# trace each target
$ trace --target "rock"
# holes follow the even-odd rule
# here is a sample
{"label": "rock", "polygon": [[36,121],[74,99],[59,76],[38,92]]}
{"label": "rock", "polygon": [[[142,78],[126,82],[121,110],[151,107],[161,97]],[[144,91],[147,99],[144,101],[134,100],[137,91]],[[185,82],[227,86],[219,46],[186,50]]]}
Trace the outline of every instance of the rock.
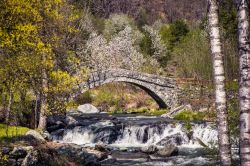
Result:
{"label": "rock", "polygon": [[26,134],[26,136],[33,138],[37,141],[42,142],[40,143],[45,143],[46,141],[42,136],[41,134],[34,130],[29,130]]}
{"label": "rock", "polygon": [[3,155],[9,154],[10,153],[12,149],[8,147],[2,147],[0,151]]}
{"label": "rock", "polygon": [[51,133],[52,139],[55,138],[59,138],[63,136],[64,134],[65,129],[64,131],[64,129],[60,129]]}
{"label": "rock", "polygon": [[17,159],[13,159],[12,158],[8,159],[8,166],[16,166],[17,165],[16,160]]}
{"label": "rock", "polygon": [[48,141],[52,141],[53,139],[51,135],[48,131],[46,131],[42,134],[44,139]]}
{"label": "rock", "polygon": [[192,131],[188,131],[187,136],[189,140],[192,140],[193,138],[193,133],[195,133],[191,130]]}
{"label": "rock", "polygon": [[116,141],[118,137],[119,133],[119,130],[114,126],[108,126],[106,127],[99,127],[101,128],[97,127],[94,131],[95,132],[93,132],[95,136],[94,141],[94,142],[98,142],[100,141],[106,144],[110,144]]}
{"label": "rock", "polygon": [[107,147],[106,149],[105,145],[97,144],[95,146],[95,150],[97,150],[101,152],[108,152]]}
{"label": "rock", "polygon": [[101,162],[101,164],[106,165],[112,165],[117,161],[114,157],[113,159],[112,156],[109,156],[109,157]]}
{"label": "rock", "polygon": [[17,160],[17,165],[22,165],[24,159],[21,158]]}
{"label": "rock", "polygon": [[207,108],[200,108],[198,112],[206,112],[210,110]]}
{"label": "rock", "polygon": [[65,124],[66,123],[65,119],[66,121],[66,116],[64,115],[52,115],[54,116],[49,116],[47,119],[47,126],[52,126],[58,124],[58,122],[61,122]]}
{"label": "rock", "polygon": [[34,166],[39,165],[39,156],[37,151],[31,151],[33,152],[29,152],[23,161],[21,166]]}
{"label": "rock", "polygon": [[94,154],[97,158],[100,162],[101,161],[107,158],[108,157],[108,153],[106,152],[102,152],[97,150],[91,149],[84,149],[85,151],[91,154]]}
{"label": "rock", "polygon": [[161,115],[161,117],[169,118],[173,118],[176,114],[187,110],[192,110],[192,106],[190,104],[188,105],[182,105],[178,107],[174,107],[176,108],[170,110],[168,113]]}
{"label": "rock", "polygon": [[181,134],[177,133],[178,134],[171,135],[164,138],[155,145],[162,146],[166,146],[170,144],[179,145],[186,143],[186,141]]}
{"label": "rock", "polygon": [[201,139],[197,138],[194,139],[202,146],[207,148],[209,146],[205,144]]}
{"label": "rock", "polygon": [[73,117],[68,115],[66,118],[66,122],[68,126],[72,126],[73,127],[79,124],[79,122]]}
{"label": "rock", "polygon": [[78,111],[82,112],[80,113],[89,114],[100,113],[100,111],[94,106],[90,104],[86,104],[78,106]]}
{"label": "rock", "polygon": [[141,152],[149,154],[153,154],[157,152],[158,150],[158,148],[154,145],[149,145],[151,146],[143,147],[141,148]]}
{"label": "rock", "polygon": [[95,166],[100,165],[99,162],[99,158],[100,160],[103,156],[102,155],[98,156],[96,154],[88,152],[88,150],[78,145],[72,144],[61,144],[61,145],[57,147],[54,149],[57,153],[58,154],[62,156],[66,156],[81,163],[86,166],[88,165],[91,166]]}
{"label": "rock", "polygon": [[16,159],[21,158],[25,158],[25,157],[27,154],[27,150],[25,148],[21,147],[14,147],[14,148],[10,153],[10,155],[11,157]]}
{"label": "rock", "polygon": [[176,146],[172,144],[166,146],[162,148],[161,148],[157,151],[157,155],[159,155],[163,157],[167,157],[171,156],[176,155],[178,154],[178,150]]}
{"label": "rock", "polygon": [[63,122],[59,121],[57,121],[56,124],[55,124],[51,126],[47,127],[48,132],[53,132],[53,131],[61,129],[65,127],[66,126]]}
{"label": "rock", "polygon": [[112,154],[112,158],[114,158],[118,160],[123,160],[127,161],[132,160],[132,161],[137,160],[135,161],[143,162],[148,161],[149,157],[149,155],[141,152],[134,153],[128,152],[114,151]]}
{"label": "rock", "polygon": [[122,152],[127,152],[128,150],[128,148],[126,147],[122,147],[118,149]]}

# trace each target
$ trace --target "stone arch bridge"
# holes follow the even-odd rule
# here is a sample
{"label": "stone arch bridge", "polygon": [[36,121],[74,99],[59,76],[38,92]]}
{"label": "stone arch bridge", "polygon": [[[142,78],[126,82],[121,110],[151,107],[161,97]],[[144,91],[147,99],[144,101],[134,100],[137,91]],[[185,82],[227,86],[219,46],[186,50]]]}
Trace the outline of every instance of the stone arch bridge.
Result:
{"label": "stone arch bridge", "polygon": [[105,84],[116,82],[123,82],[135,85],[135,86],[139,87],[145,91],[156,101],[160,108],[171,108],[176,106],[178,100],[177,97],[177,90],[178,88],[175,80],[171,78],[168,78],[150,74],[142,73],[137,72],[128,70],[120,69],[109,69],[107,70],[101,71],[97,71],[90,73],[90,75],[87,81],[79,85],[77,93],[74,94],[74,97],[76,97],[81,93],[83,93],[88,90],[97,87],[101,86]]}

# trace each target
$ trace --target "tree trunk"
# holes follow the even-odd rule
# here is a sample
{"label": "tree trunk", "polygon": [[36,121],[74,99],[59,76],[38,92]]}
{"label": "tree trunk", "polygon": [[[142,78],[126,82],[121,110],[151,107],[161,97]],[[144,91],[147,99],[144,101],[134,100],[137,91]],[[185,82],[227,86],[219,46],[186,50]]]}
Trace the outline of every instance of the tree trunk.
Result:
{"label": "tree trunk", "polygon": [[34,112],[34,129],[38,128],[37,127],[37,120],[38,110],[37,112],[38,108],[38,96],[36,93],[36,98]]}
{"label": "tree trunk", "polygon": [[239,0],[238,3],[238,43],[239,59],[240,77],[239,82],[240,86],[239,91],[239,95],[240,117],[240,151],[241,165],[244,166],[249,166],[250,164],[250,40],[249,33],[250,35],[249,24],[249,4],[247,4],[247,0]]}
{"label": "tree trunk", "polygon": [[6,129],[6,134],[7,138],[9,135],[8,136],[9,132],[8,133],[9,125],[9,121],[11,109],[12,104],[13,100],[13,94],[11,89],[10,87],[9,93],[9,97],[6,113],[6,117],[5,122],[7,126]]}
{"label": "tree trunk", "polygon": [[5,122],[8,126],[9,123],[9,120],[10,116],[11,108],[13,100],[13,94],[11,88],[9,91],[9,98],[7,107],[6,112],[6,117]]}
{"label": "tree trunk", "polygon": [[215,100],[217,115],[217,122],[219,145],[220,157],[220,161],[222,166],[229,166],[232,164],[231,161],[231,150],[229,133],[228,122],[228,117],[226,101],[225,80],[225,74],[224,69],[222,49],[221,44],[219,27],[218,8],[218,0],[208,0],[209,3],[208,8],[208,12],[209,30],[211,50],[213,61],[214,82],[215,90]]}
{"label": "tree trunk", "polygon": [[[47,99],[48,83],[48,77],[46,68],[44,67],[42,70],[42,84],[41,101],[41,107],[40,111],[39,122],[38,129],[42,130],[43,132],[46,128],[46,126],[47,114],[46,116],[48,109],[47,111],[48,107]],[[43,55],[42,57],[42,61],[45,62],[46,60],[46,55]]]}

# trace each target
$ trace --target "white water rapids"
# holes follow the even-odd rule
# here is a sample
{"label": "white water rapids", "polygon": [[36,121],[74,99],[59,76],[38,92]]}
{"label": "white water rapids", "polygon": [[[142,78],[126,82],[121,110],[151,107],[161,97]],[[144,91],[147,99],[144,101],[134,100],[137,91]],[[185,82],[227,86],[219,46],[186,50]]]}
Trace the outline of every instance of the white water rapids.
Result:
{"label": "white water rapids", "polygon": [[[156,117],[149,117],[130,115],[131,117],[127,117],[128,115],[120,116],[98,115],[90,115],[68,114],[65,121],[66,125],[63,129],[60,129],[51,133],[53,140],[62,143],[67,143],[80,145],[84,147],[93,147],[96,145],[103,145],[106,147],[111,149],[112,155],[115,154],[116,162],[102,163],[102,166],[170,166],[174,165],[181,166],[189,166],[193,165],[200,166],[213,166],[218,165],[218,160],[216,159],[216,155],[209,155],[203,147],[217,147],[217,139],[218,133],[214,124],[205,122],[195,123],[187,123],[169,120],[164,118]],[[155,158],[147,154],[147,157],[140,156],[142,148],[154,145],[158,148],[164,147],[169,144],[173,144],[178,147],[178,155],[174,156],[153,159]]]}
{"label": "white water rapids", "polygon": [[[113,146],[124,147],[139,147],[144,146],[155,145],[163,139],[169,137],[179,134],[181,137],[181,145],[186,146],[200,146],[201,142],[208,146],[216,145],[217,141],[217,131],[209,125],[203,124],[192,124],[192,130],[193,134],[192,138],[189,138],[187,130],[184,124],[177,124],[175,125],[171,124],[166,125],[162,125],[161,129],[156,126],[149,126],[145,125],[141,126],[132,126],[134,125],[126,126],[121,129],[121,133],[118,137],[112,144]],[[100,143],[102,142],[97,140],[95,138],[96,134],[93,131],[91,127],[86,128],[81,126],[76,127],[65,131],[65,133],[61,139],[62,142],[69,143],[74,143],[80,145]],[[113,124],[108,121],[103,122],[99,122],[93,125],[100,127],[104,127],[113,126]],[[103,135],[109,137],[110,132],[104,132]]]}

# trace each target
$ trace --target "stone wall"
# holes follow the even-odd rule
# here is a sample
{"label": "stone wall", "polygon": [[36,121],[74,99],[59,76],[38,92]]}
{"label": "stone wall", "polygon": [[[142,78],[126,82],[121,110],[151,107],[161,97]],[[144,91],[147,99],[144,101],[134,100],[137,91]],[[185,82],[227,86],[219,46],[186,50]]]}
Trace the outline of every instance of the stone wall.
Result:
{"label": "stone wall", "polygon": [[143,73],[121,69],[109,69],[111,70],[99,71],[98,71],[91,73],[89,78],[86,82],[82,83],[79,87],[78,93],[76,94],[83,93],[87,90],[109,83],[116,82],[123,82],[127,83],[132,84],[139,87],[144,90],[158,103],[159,107],[164,108],[171,108],[176,106],[178,102],[177,94],[178,88],[174,79],[170,78],[163,77],[155,75]]}

